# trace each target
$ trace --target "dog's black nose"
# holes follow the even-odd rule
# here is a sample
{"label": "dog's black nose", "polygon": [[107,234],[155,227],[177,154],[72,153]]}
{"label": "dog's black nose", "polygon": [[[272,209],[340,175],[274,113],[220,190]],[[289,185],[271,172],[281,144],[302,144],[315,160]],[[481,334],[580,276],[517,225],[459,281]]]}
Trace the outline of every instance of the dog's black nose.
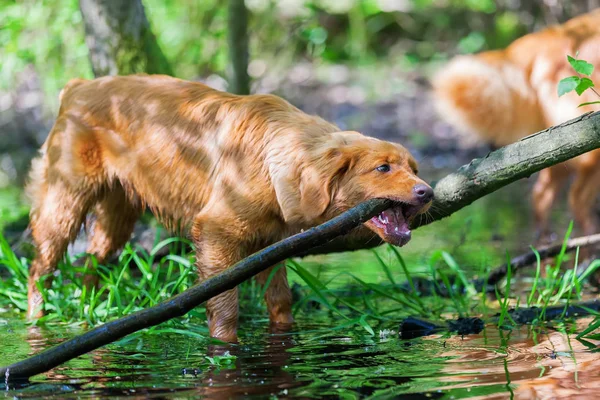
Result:
{"label": "dog's black nose", "polygon": [[413,187],[413,192],[417,200],[424,204],[425,204],[432,200],[434,195],[433,189],[427,185],[423,184],[418,184]]}

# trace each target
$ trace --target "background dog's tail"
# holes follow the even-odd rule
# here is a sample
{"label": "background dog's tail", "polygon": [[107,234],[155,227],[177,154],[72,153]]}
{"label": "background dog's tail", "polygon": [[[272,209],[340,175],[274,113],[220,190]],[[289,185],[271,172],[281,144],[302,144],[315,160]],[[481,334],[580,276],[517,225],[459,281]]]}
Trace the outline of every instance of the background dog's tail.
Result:
{"label": "background dog's tail", "polygon": [[477,135],[481,138],[498,146],[506,145],[545,128],[542,115],[534,89],[530,85],[523,68],[511,63],[501,50],[474,55],[457,57],[439,71],[433,80],[433,88],[434,102],[439,114],[448,122],[460,130]]}

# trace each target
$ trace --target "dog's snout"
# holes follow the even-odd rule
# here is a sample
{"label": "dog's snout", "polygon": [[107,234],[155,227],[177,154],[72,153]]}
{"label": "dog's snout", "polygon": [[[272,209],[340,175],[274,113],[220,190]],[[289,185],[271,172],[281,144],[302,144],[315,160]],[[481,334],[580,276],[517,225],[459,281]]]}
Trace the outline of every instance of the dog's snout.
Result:
{"label": "dog's snout", "polygon": [[434,195],[433,189],[429,186],[424,184],[418,184],[413,187],[413,192],[417,200],[423,204],[425,204],[432,200]]}

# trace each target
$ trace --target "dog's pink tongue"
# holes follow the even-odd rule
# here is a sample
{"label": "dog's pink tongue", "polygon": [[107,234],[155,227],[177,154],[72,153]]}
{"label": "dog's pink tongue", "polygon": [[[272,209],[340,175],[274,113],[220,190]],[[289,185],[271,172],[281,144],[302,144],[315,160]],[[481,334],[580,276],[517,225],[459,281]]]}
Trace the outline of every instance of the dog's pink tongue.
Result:
{"label": "dog's pink tongue", "polygon": [[398,246],[404,246],[411,238],[411,232],[407,222],[404,217],[400,208],[395,208],[393,209],[385,210],[382,214],[385,219],[386,217],[388,222],[384,226],[384,231],[389,242]]}

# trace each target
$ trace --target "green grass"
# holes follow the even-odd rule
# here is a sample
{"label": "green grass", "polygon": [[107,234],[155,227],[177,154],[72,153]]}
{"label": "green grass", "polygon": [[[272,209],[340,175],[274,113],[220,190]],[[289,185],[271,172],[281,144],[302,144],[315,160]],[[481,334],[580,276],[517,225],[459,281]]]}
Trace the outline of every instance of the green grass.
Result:
{"label": "green grass", "polygon": [[[324,279],[314,265],[299,259],[287,260],[296,299],[293,310],[296,315],[325,317],[331,321],[331,329],[361,329],[374,336],[377,329],[393,329],[401,319],[409,315],[440,319],[501,312],[499,327],[510,328],[514,323],[508,314],[509,309],[522,301],[528,305],[545,308],[550,305],[570,303],[583,297],[583,282],[600,264],[600,260],[592,262],[582,275],[576,275],[576,261],[572,268],[564,268],[569,258],[562,252],[553,265],[543,266],[539,257],[533,273],[518,275],[519,282],[530,280],[526,294],[513,291],[515,286],[510,271],[504,287],[497,294],[497,301],[487,305],[485,294],[477,293],[464,269],[450,253],[445,251],[433,251],[425,268],[430,274],[419,273],[420,277],[430,278],[436,290],[427,296],[420,292],[413,271],[422,271],[424,266],[407,264],[397,248],[386,246],[363,257],[361,268],[379,269],[382,276],[387,277],[381,282],[369,282],[346,270]],[[157,243],[150,252],[127,245],[114,264],[98,265],[94,258],[82,254],[62,261],[51,288],[42,290],[48,314],[35,323],[40,324],[97,325],[154,305],[191,287],[197,280],[193,255],[184,239],[170,238]],[[0,308],[22,313],[26,308],[26,284],[30,259],[16,256],[4,237],[0,235]],[[175,333],[199,337],[207,337],[204,307],[199,307],[183,317],[151,329],[150,333]],[[266,311],[263,303],[264,289],[252,280],[240,286],[241,319],[266,320]],[[82,282],[86,262],[94,264],[100,279],[99,291],[87,292]],[[158,252],[165,247],[169,247],[169,255],[157,257]],[[481,269],[480,276],[486,276],[490,267]],[[540,277],[544,266],[548,272],[545,278]],[[565,236],[565,244],[571,233],[570,228]],[[385,251],[392,255],[386,263]]]}

